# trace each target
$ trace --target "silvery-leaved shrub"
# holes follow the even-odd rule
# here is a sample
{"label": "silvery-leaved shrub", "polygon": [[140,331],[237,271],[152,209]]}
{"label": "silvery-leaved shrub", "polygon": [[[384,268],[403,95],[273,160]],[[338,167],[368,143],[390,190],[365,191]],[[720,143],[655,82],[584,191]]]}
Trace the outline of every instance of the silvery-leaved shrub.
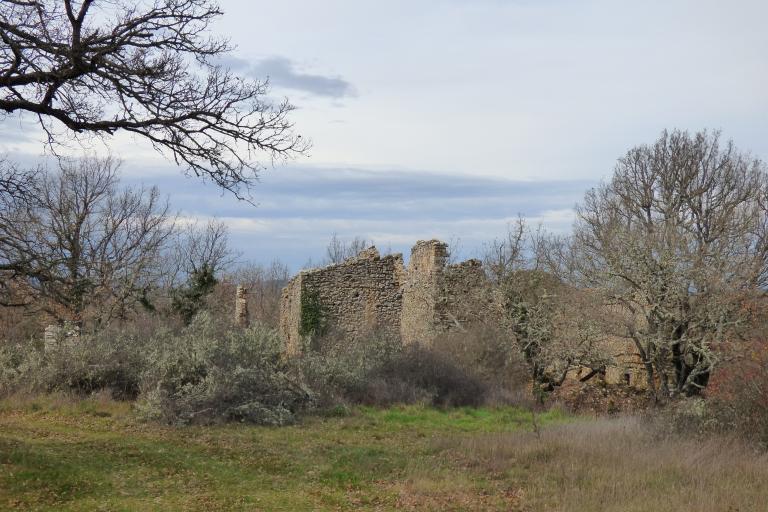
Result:
{"label": "silvery-leaved shrub", "polygon": [[39,340],[32,339],[24,343],[5,343],[0,348],[0,394],[5,395],[20,391],[39,392],[62,391],[87,394],[108,389],[116,399],[134,399],[138,394],[140,377],[146,366],[145,355],[139,339],[128,333],[103,332],[73,337],[61,336],[51,342],[44,344]]}
{"label": "silvery-leaved shrub", "polygon": [[300,411],[311,403],[312,395],[292,374],[290,365],[283,356],[281,342],[277,333],[271,329],[258,325],[242,329],[216,322],[208,313],[201,313],[178,334],[155,339],[149,344],[148,367],[142,378],[141,395],[136,408],[147,418],[174,424],[207,423],[218,421],[238,421],[258,424],[281,425],[292,422]]}
{"label": "silvery-leaved shrub", "polygon": [[359,402],[359,398],[367,395],[371,375],[383,366],[389,364],[403,349],[402,343],[397,339],[380,332],[373,332],[356,340],[346,340],[342,334],[331,331],[320,337],[309,338],[296,363],[301,369],[304,378],[317,397],[317,405],[324,409],[338,405]]}

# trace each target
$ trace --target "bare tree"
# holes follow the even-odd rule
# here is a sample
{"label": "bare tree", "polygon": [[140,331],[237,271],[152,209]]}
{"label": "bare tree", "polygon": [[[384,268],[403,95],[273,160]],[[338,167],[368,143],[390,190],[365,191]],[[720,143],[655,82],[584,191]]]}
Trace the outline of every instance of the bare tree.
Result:
{"label": "bare tree", "polygon": [[363,238],[357,236],[353,239],[349,241],[345,241],[339,238],[334,232],[327,246],[326,251],[326,256],[323,264],[327,265],[340,263],[348,259],[356,256],[371,244]]}
{"label": "bare tree", "polygon": [[0,160],[0,208],[13,208],[18,202],[23,200],[28,197],[31,188],[31,184],[37,172],[36,170],[23,169],[3,156]]}
{"label": "bare tree", "polygon": [[535,230],[529,227],[524,217],[520,216],[515,221],[508,224],[505,235],[485,244],[483,248],[482,259],[484,267],[489,278],[496,283],[501,283],[513,273],[523,269],[536,270],[548,263],[546,253],[542,252],[543,246],[552,236],[546,233],[540,224]]}
{"label": "bare tree", "polygon": [[308,144],[294,134],[288,116],[293,107],[286,101],[275,105],[265,98],[268,83],[241,79],[216,63],[232,49],[226,40],[209,36],[209,24],[223,13],[213,0],[6,0],[0,3],[0,110],[10,114],[26,112],[35,115],[48,135],[49,145],[63,142],[64,136],[109,135],[122,131],[139,135],[194,174],[212,179],[216,184],[238,195],[254,181],[261,166],[254,158],[259,153],[273,159],[305,152]]}
{"label": "bare tree", "polygon": [[547,248],[557,238],[547,234],[541,227],[532,230],[520,216],[514,223],[510,223],[504,236],[486,244],[483,259],[486,271],[501,297],[506,327],[510,330],[520,351],[524,356],[536,386],[547,391],[562,384],[571,370],[590,368],[596,373],[602,371],[611,359],[603,349],[604,335],[600,329],[598,304],[590,294],[561,280],[552,267]]}
{"label": "bare tree", "polygon": [[217,275],[223,272],[234,263],[238,255],[229,247],[229,230],[225,223],[216,219],[210,219],[202,226],[197,222],[182,226],[176,225],[173,235],[166,246],[163,262],[163,287],[170,289],[179,285],[193,274],[201,272],[204,268],[213,275]]}
{"label": "bare tree", "polygon": [[222,294],[217,297],[222,304],[230,305],[237,285],[243,285],[248,291],[248,309],[253,319],[262,324],[277,327],[279,316],[279,308],[281,293],[290,276],[288,267],[282,262],[275,260],[268,265],[254,264],[245,264],[225,275],[222,281],[222,286],[216,292]]}
{"label": "bare tree", "polygon": [[709,375],[717,360],[717,347],[735,340],[745,320],[745,302],[764,290],[768,276],[768,181],[763,163],[737,150],[731,141],[721,145],[719,133],[700,132],[693,135],[680,131],[666,132],[654,144],[635,147],[619,160],[610,181],[588,192],[577,211],[578,218],[572,243],[579,256],[571,260],[577,267],[576,276],[587,286],[602,290],[607,301],[626,312],[622,335],[632,339],[645,364],[649,387],[661,398],[694,393],[707,384]]}
{"label": "bare tree", "polygon": [[59,173],[40,172],[33,183],[31,198],[16,207],[0,210],[0,270],[7,285],[5,301],[28,305],[33,304],[59,319],[82,322],[87,312],[101,320],[121,315],[134,303],[143,299],[153,282],[159,251],[169,235],[172,221],[168,213],[168,206],[155,188],[119,188],[118,162],[113,159],[86,158],[79,160],[64,160]]}

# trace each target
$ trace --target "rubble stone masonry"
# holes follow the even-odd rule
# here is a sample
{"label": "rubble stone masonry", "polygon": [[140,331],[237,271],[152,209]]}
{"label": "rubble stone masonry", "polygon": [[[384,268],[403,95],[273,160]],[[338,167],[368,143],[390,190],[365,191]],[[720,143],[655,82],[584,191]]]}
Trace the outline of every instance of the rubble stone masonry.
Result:
{"label": "rubble stone masonry", "polygon": [[[338,264],[303,271],[288,282],[281,295],[279,327],[288,354],[299,354],[302,349],[302,342],[312,333],[329,333],[351,342],[362,338],[375,331],[398,339],[405,344],[418,343],[431,344],[441,333],[469,330],[475,323],[499,323],[503,315],[501,298],[496,296],[479,260],[470,260],[456,264],[448,264],[449,255],[447,245],[439,240],[418,241],[412,249],[407,269],[400,254],[381,256],[374,247],[364,250],[357,256]],[[618,364],[607,368],[605,378],[608,383],[644,387],[644,377],[636,352],[626,340],[614,340],[606,349]],[[577,380],[591,369],[573,370],[570,379]]]}
{"label": "rubble stone masonry", "polygon": [[310,332],[333,331],[346,339],[353,340],[375,331],[399,338],[405,343],[421,342],[430,343],[439,333],[455,329],[462,329],[480,314],[476,309],[485,307],[490,287],[479,261],[472,260],[456,265],[447,265],[448,255],[447,245],[439,240],[418,241],[412,250],[408,268],[404,267],[402,255],[398,254],[381,257],[374,247],[365,250],[356,257],[339,264],[303,271],[287,284],[281,296],[280,331],[289,353],[301,351],[301,339]]}

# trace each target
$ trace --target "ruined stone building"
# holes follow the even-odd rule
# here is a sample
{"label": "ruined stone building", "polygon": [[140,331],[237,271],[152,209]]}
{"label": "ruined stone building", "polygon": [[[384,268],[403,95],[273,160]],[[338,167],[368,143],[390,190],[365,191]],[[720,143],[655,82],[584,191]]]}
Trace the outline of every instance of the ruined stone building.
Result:
{"label": "ruined stone building", "polygon": [[[479,260],[472,259],[458,264],[449,264],[447,244],[437,240],[416,242],[406,268],[401,254],[382,256],[372,247],[341,263],[303,271],[288,282],[281,295],[279,329],[288,353],[296,354],[302,351],[302,341],[309,333],[326,332],[350,341],[360,340],[373,331],[398,338],[405,344],[417,342],[430,344],[443,332],[469,330],[474,322],[501,321],[501,300],[496,296]],[[642,387],[645,383],[635,349],[624,340],[608,339],[604,347],[617,364],[605,369],[605,382]],[[578,381],[592,370],[584,368],[569,372],[569,378]]]}
{"label": "ruined stone building", "polygon": [[421,342],[430,343],[439,333],[462,328],[485,312],[490,299],[488,283],[480,262],[472,260],[449,266],[447,245],[439,240],[418,241],[412,249],[409,263],[406,269],[401,254],[383,256],[373,247],[342,263],[321,268],[302,271],[287,284],[281,298],[280,331],[289,352],[299,352],[301,336],[318,329],[335,332],[346,339],[354,340],[374,331],[398,337],[405,343]]}

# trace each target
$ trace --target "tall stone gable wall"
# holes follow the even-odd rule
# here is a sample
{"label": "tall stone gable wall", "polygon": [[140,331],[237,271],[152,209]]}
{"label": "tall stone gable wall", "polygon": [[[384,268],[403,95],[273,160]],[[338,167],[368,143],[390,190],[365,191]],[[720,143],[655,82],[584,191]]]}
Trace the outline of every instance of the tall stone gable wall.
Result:
{"label": "tall stone gable wall", "polygon": [[280,330],[289,353],[295,353],[301,350],[301,331],[303,311],[311,303],[322,318],[320,329],[349,340],[355,340],[373,331],[378,331],[393,336],[399,336],[404,272],[402,255],[389,255],[382,258],[375,248],[369,248],[356,257],[339,264],[302,272],[287,284],[281,296]]}
{"label": "tall stone gable wall", "polygon": [[437,330],[435,324],[438,318],[438,292],[441,287],[442,273],[448,258],[447,244],[433,240],[431,241],[419,241],[412,249],[408,269],[408,273],[403,292],[403,310],[401,320],[401,336],[404,343],[429,342],[434,338]]}
{"label": "tall stone gable wall", "polygon": [[465,328],[475,320],[484,316],[490,308],[490,287],[479,260],[472,260],[456,265],[447,265],[448,255],[447,245],[437,240],[418,241],[412,250],[408,268],[404,268],[401,254],[381,257],[374,247],[366,250],[356,257],[336,265],[302,272],[288,283],[281,297],[280,330],[289,353],[295,353],[301,350],[302,309],[312,302],[319,306],[324,322],[323,329],[351,341],[362,337],[374,330],[399,338],[405,343],[421,342],[429,344],[442,332]]}

